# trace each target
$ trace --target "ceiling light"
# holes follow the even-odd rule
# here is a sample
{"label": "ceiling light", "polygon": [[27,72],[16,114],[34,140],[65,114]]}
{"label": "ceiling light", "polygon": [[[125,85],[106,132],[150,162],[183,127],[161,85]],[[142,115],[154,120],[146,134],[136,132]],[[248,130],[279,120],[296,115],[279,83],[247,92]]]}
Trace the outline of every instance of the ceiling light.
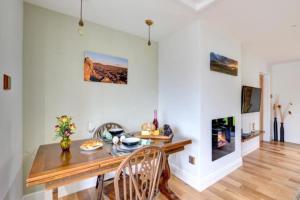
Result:
{"label": "ceiling light", "polygon": [[146,19],[148,20],[145,20],[145,22],[148,26],[148,46],[151,46],[151,36],[150,38],[151,34],[150,36],[151,32],[151,26],[152,26],[154,22],[150,19]]}

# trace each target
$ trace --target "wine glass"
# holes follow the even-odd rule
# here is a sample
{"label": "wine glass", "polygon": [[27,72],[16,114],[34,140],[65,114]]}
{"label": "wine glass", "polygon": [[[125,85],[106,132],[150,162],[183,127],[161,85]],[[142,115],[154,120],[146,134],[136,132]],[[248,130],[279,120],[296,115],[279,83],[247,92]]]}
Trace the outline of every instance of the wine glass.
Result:
{"label": "wine glass", "polygon": [[92,141],[93,139],[94,134],[95,126],[93,123],[89,122],[88,125],[88,131],[91,136]]}

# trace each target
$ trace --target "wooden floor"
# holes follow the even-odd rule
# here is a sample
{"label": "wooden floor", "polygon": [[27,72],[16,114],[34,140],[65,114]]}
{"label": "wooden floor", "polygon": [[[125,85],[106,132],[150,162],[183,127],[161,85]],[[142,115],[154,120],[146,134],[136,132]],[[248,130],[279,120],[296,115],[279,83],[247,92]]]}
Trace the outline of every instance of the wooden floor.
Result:
{"label": "wooden floor", "polygon": [[[243,158],[244,162],[243,166],[202,192],[198,192],[175,177],[172,177],[170,184],[171,187],[178,195],[182,200],[263,200],[293,200],[298,190],[300,190],[300,145],[285,143],[286,144],[268,143],[263,143],[261,149],[254,152]],[[61,198],[61,200],[79,200],[94,199],[95,193],[93,189],[89,189],[78,193]],[[159,196],[158,200],[165,200],[164,196]]]}

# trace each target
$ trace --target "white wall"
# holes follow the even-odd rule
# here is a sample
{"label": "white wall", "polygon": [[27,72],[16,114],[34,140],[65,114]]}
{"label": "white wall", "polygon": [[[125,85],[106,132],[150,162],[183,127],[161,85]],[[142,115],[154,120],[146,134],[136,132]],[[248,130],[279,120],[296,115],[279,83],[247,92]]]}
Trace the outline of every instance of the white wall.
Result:
{"label": "white wall", "polygon": [[[272,93],[274,97],[278,95],[280,103],[285,106],[290,102],[294,103],[292,109],[291,107],[292,115],[288,116],[285,122],[285,141],[300,144],[300,127],[299,123],[300,119],[300,95],[299,91],[300,81],[300,61],[296,61],[298,62],[294,62],[279,64],[272,66]],[[280,117],[279,122],[280,124]]]}
{"label": "white wall", "polygon": [[[1,157],[0,162],[0,199],[11,200],[17,200],[21,198],[23,193],[22,189],[22,35],[23,13],[22,1],[18,0],[2,0],[0,8],[0,70],[0,153]],[[3,91],[3,73],[10,75],[12,79],[12,89],[8,91]]]}
{"label": "white wall", "polygon": [[[241,124],[240,119],[241,71],[237,77],[210,71],[210,52],[215,52],[234,59],[241,62],[241,46],[239,42],[204,24],[199,21],[197,21],[183,29],[160,41],[159,48],[159,101],[160,119],[174,127],[177,137],[184,137],[193,139],[193,144],[188,146],[187,150],[179,154],[175,155],[171,158],[171,163],[174,173],[186,182],[199,190],[204,189],[232,171],[242,164],[241,157],[241,145],[240,134]],[[211,119],[214,119],[229,116],[236,116],[236,151],[212,163]],[[196,156],[196,165],[192,165],[188,163],[188,155]]]}
{"label": "white wall", "polygon": [[[199,166],[200,161],[199,158],[204,155],[200,148],[201,116],[201,74],[202,70],[200,65],[201,59],[201,49],[199,48],[201,40],[201,36],[199,23],[195,23],[159,42],[159,119],[161,123],[169,123],[176,133],[177,136],[181,136],[192,139],[193,144],[188,146],[186,150],[171,157],[172,172],[194,187],[199,187],[195,177],[199,177],[200,173]],[[192,155],[196,157],[196,166],[188,164],[188,155]]]}
{"label": "white wall", "polygon": [[[264,108],[263,106],[265,116],[264,117],[264,129],[266,133],[264,135],[264,141],[270,141],[270,102],[269,95],[270,91],[269,74],[269,70],[267,62],[259,55],[244,46],[242,49],[242,85],[260,88],[259,75],[262,74],[265,76],[265,82],[264,87],[265,85],[264,92],[265,90],[264,99]],[[260,130],[260,112],[250,113],[242,114],[242,126],[243,132],[247,133],[251,132],[252,127],[252,123],[255,123],[255,130]],[[259,148],[259,138],[255,138],[242,143],[242,154],[243,156]]]}
{"label": "white wall", "polygon": [[[37,149],[40,144],[59,142],[54,137],[53,127],[56,122],[56,116],[63,114],[71,115],[78,128],[72,139],[77,139],[90,137],[87,130],[89,120],[98,125],[112,121],[122,124],[128,131],[136,131],[140,129],[142,123],[153,120],[153,110],[158,107],[158,44],[154,42],[149,48],[145,39],[87,22],[85,24],[85,34],[81,37],[77,30],[78,19],[44,9],[25,3],[24,8],[24,148],[25,176],[27,176]],[[108,54],[123,57],[129,59],[128,76],[128,85],[108,84],[83,81],[83,54],[85,50]],[[35,190],[27,190],[28,193]]]}

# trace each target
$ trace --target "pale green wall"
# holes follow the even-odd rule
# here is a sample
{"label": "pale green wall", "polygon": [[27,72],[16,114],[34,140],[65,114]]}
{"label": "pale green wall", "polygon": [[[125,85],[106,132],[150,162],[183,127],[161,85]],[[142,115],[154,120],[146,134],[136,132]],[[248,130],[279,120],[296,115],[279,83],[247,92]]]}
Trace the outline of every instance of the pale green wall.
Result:
{"label": "pale green wall", "polygon": [[[24,8],[24,105],[24,175],[27,176],[38,146],[45,143],[53,143],[55,117],[62,114],[71,115],[79,128],[73,139],[88,137],[87,126],[88,121],[100,124],[105,122],[114,121],[123,125],[130,131],[139,130],[141,124],[152,119],[153,109],[157,108],[158,100],[158,52],[157,43],[153,43],[152,47],[148,47],[145,39],[98,25],[86,22],[85,33],[83,37],[79,36],[77,29],[78,19],[54,12],[25,3]],[[83,54],[87,50],[128,58],[129,66],[128,85],[105,84],[83,81]],[[26,189],[26,193],[34,190]]]}
{"label": "pale green wall", "polygon": [[[22,40],[23,18],[23,10],[22,1],[18,0],[1,0],[0,11],[0,200],[17,200],[21,199],[23,194],[22,173],[23,169],[22,160],[22,143],[23,139],[22,124]],[[8,74],[11,78],[11,90],[3,90],[3,74]]]}

